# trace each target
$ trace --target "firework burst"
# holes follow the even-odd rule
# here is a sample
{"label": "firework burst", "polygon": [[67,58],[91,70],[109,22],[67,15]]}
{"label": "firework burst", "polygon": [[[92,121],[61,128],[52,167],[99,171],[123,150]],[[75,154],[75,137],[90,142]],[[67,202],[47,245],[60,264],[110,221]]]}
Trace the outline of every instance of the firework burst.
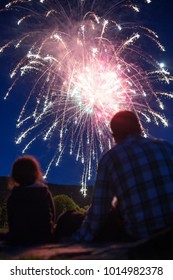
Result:
{"label": "firework burst", "polygon": [[45,0],[36,1],[28,0],[15,0],[6,3],[0,14],[11,14],[16,20],[16,31],[0,48],[0,52],[3,53],[10,48],[21,49],[21,55],[18,61],[10,72],[10,76],[13,82],[5,96],[5,100],[19,81],[26,78],[26,83],[30,83],[32,78],[32,88],[18,118],[17,127],[23,129],[16,140],[16,144],[25,141],[24,153],[31,147],[32,143],[41,137],[44,141],[54,141],[55,151],[48,164],[45,174],[46,177],[52,165],[59,165],[65,150],[69,150],[70,155],[75,155],[76,160],[83,162],[83,171],[81,177],[81,190],[85,196],[87,183],[91,179],[92,173],[102,152],[110,148],[112,144],[109,128],[109,120],[115,112],[121,109],[128,109],[136,112],[143,128],[145,122],[153,122],[158,125],[162,123],[165,127],[169,124],[161,111],[165,110],[161,96],[173,97],[169,92],[159,91],[159,83],[169,83],[172,79],[167,69],[141,48],[142,43],[146,39],[158,47],[161,51],[165,51],[163,47],[158,40],[157,34],[149,28],[132,23],[130,24],[119,18],[133,12],[140,12],[140,2],[150,3],[151,1],[139,1],[138,6],[132,1],[105,1],[89,0],[71,1],[65,0],[61,1]]}

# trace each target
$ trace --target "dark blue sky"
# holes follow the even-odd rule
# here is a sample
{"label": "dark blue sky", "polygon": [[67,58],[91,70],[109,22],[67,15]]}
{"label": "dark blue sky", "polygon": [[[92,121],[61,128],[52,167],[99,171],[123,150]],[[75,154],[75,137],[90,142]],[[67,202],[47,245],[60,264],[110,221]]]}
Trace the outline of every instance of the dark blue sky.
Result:
{"label": "dark blue sky", "polygon": [[[4,54],[0,54],[0,122],[1,126],[0,141],[0,176],[9,176],[12,163],[21,153],[23,145],[15,145],[15,139],[18,134],[16,127],[16,123],[22,104],[25,99],[24,91],[27,86],[21,79],[18,83],[20,87],[20,94],[17,87],[11,93],[9,97],[6,101],[2,100],[5,93],[10,84],[10,81],[7,70],[10,66],[9,63],[12,63],[12,60],[8,61]],[[173,0],[153,0],[143,15],[139,13],[137,18],[141,20],[141,22],[155,30],[159,36],[160,40],[166,48],[166,52],[163,57],[159,59],[164,62],[173,75],[173,56],[172,52],[173,48],[173,34],[172,30],[173,26]],[[75,161],[75,157],[68,155],[68,152],[65,152],[60,167],[51,169],[49,173],[47,181],[51,183],[72,184],[80,184],[81,166]],[[150,133],[157,137],[164,138],[173,143],[173,109],[172,111],[173,103],[173,99],[166,102],[166,114],[169,119],[170,123],[168,128],[150,126]],[[53,150],[53,143],[45,147],[41,140],[31,148],[28,153],[35,155],[41,163],[43,170],[47,163],[47,157]],[[2,42],[2,39],[9,27],[7,18],[2,20],[0,15],[0,47]],[[0,6],[4,2],[8,2],[9,1],[0,1]],[[173,86],[170,86],[170,90],[173,90]]]}

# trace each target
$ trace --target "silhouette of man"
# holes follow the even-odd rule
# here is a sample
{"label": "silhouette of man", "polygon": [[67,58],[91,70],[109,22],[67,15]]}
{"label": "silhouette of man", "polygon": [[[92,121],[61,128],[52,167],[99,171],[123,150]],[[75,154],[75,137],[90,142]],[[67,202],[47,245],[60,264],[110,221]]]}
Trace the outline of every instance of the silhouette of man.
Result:
{"label": "silhouette of man", "polygon": [[[101,159],[98,165],[97,175],[92,198],[92,203],[82,224],[78,231],[73,235],[72,239],[76,241],[92,241],[108,221],[112,205],[112,201],[116,196],[117,202],[117,207],[120,213],[121,218],[124,230],[128,235],[136,240],[147,238],[156,233],[167,228],[173,224],[173,146],[169,143],[163,140],[152,138],[147,138],[143,136],[141,126],[137,116],[134,112],[128,111],[119,111],[112,118],[110,125],[116,145],[105,154]],[[107,235],[112,234],[110,224]],[[112,218],[112,228],[116,227]],[[117,225],[117,232],[119,230]]]}

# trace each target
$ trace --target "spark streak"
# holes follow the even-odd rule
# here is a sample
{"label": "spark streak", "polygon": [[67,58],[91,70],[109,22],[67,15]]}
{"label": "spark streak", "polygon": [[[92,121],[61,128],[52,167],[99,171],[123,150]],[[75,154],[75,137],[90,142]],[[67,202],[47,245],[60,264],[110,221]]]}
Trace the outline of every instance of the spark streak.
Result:
{"label": "spark streak", "polygon": [[[158,40],[157,34],[148,27],[126,24],[119,17],[120,5],[124,10],[128,9],[132,12],[141,12],[140,1],[120,1],[114,0],[107,2],[98,0],[52,1],[15,0],[7,3],[4,8],[0,10],[0,17],[4,13],[13,13],[18,19],[16,23],[16,30],[20,30],[19,34],[12,34],[10,40],[0,47],[1,55],[10,48],[21,49],[21,56],[10,72],[11,79],[15,78],[5,97],[6,98],[20,80],[25,78],[30,83],[32,78],[33,86],[19,116],[17,127],[24,129],[16,140],[16,145],[25,141],[24,152],[40,137],[45,141],[53,141],[55,149],[45,172],[46,177],[53,164],[58,166],[63,158],[64,151],[69,149],[69,155],[75,155],[77,161],[81,162],[83,169],[81,177],[81,190],[86,196],[86,187],[96,167],[101,154],[113,145],[110,135],[109,122],[113,114],[120,109],[127,109],[135,111],[139,117],[142,126],[145,132],[145,123],[153,121],[157,126],[161,123],[167,127],[168,122],[164,114],[159,112],[164,110],[164,105],[161,99],[163,97],[173,98],[173,94],[158,89],[161,81],[168,84],[173,80],[168,70],[141,48],[143,40],[148,40],[161,51],[166,50]],[[152,2],[145,0],[148,4]]]}

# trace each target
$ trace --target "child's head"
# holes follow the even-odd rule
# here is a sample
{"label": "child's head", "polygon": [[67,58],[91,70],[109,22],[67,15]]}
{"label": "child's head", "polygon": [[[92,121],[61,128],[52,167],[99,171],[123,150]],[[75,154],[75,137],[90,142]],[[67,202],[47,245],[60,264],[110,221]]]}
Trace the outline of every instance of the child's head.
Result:
{"label": "child's head", "polygon": [[41,180],[42,182],[43,178],[43,177],[39,163],[33,156],[27,156],[29,155],[25,156],[22,156],[17,159],[14,163],[12,167],[11,176],[11,178],[15,184],[20,185],[26,186],[27,185],[31,185]]}

